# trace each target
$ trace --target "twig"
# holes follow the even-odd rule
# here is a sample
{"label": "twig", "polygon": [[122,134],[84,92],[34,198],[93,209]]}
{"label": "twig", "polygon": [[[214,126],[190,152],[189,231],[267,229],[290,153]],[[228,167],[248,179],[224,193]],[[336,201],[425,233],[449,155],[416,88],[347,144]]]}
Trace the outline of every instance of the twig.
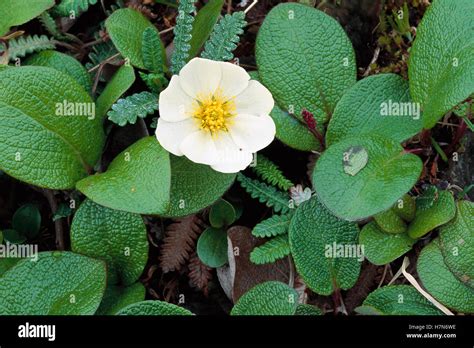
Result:
{"label": "twig", "polygon": [[119,54],[121,53],[117,53],[117,54],[111,56],[103,61],[99,64],[95,66],[88,70],[89,74],[90,73],[100,68],[101,66],[106,64],[121,55]]}
{"label": "twig", "polygon": [[258,0],[254,0],[250,6],[246,9],[245,8],[244,12],[246,15],[258,2]]}
{"label": "twig", "polygon": [[386,264],[384,268],[383,274],[381,280],[378,285],[377,288],[380,288],[384,281],[387,274],[388,269],[389,265],[390,264]]}
{"label": "twig", "polygon": [[[56,238],[56,243],[57,249],[62,251],[65,250],[64,233],[64,227],[62,221],[62,219],[56,219],[56,221],[54,221]],[[53,215],[55,214],[58,208],[58,206],[54,196],[54,192],[51,190],[46,189],[42,189],[42,193],[46,198],[50,206]]]}

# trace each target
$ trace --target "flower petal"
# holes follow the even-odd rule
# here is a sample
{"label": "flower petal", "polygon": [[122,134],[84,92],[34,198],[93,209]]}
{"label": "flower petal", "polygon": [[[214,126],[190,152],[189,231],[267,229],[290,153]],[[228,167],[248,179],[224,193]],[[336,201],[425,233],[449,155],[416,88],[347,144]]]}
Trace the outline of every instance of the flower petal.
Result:
{"label": "flower petal", "polygon": [[221,67],[219,62],[200,58],[194,58],[181,69],[179,76],[179,80],[181,87],[188,95],[194,99],[202,95],[206,96],[214,92],[218,89],[222,74]]}
{"label": "flower petal", "polygon": [[249,74],[241,67],[231,63],[225,62],[221,62],[222,76],[219,87],[223,95],[229,98],[235,97],[236,96],[245,90],[248,86],[250,78]]}
{"label": "flower petal", "polygon": [[190,134],[181,142],[180,147],[181,152],[190,160],[196,163],[200,163],[210,165],[216,163],[218,160],[218,154],[216,146],[210,132],[201,130]]}
{"label": "flower petal", "polygon": [[160,93],[159,100],[159,106],[160,118],[161,118],[169,122],[178,122],[191,117],[193,99],[188,95],[184,91],[181,87],[179,82],[180,78],[176,75],[173,75],[167,88]]}
{"label": "flower petal", "polygon": [[239,147],[235,143],[229,133],[221,132],[214,140],[217,148],[218,154],[218,162],[210,166],[215,170],[224,173],[235,173],[245,169],[251,163],[253,158],[252,153],[248,151],[244,151]]}
{"label": "flower petal", "polygon": [[247,88],[234,99],[236,104],[236,110],[237,114],[244,114],[260,116],[261,115],[269,115],[274,105],[274,101],[272,96],[268,89],[259,82],[252,79],[249,83]]}
{"label": "flower petal", "polygon": [[183,153],[180,149],[180,145],[185,138],[192,133],[196,132],[199,128],[199,126],[195,120],[190,118],[179,122],[169,122],[160,117],[157,122],[156,135],[157,138],[162,147],[173,154],[181,157]]}
{"label": "flower petal", "polygon": [[232,123],[229,128],[229,131],[235,143],[245,151],[256,152],[268,146],[273,140],[275,136],[276,130],[275,124],[273,120],[270,116],[266,115],[257,116],[244,114],[239,114],[233,118]]}

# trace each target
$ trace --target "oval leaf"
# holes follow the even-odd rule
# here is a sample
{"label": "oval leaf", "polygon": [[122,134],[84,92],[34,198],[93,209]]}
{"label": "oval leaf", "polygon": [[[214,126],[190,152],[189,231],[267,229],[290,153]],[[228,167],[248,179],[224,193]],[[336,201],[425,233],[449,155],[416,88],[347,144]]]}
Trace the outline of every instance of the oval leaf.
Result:
{"label": "oval leaf", "polygon": [[104,296],[99,308],[96,313],[96,315],[113,315],[117,314],[120,310],[132,304],[139,302],[144,301],[146,293],[146,288],[140,283],[136,283],[132,285],[127,287],[115,286],[108,286],[104,294]]}
{"label": "oval leaf", "polygon": [[218,229],[210,227],[205,230],[200,236],[197,245],[197,253],[201,261],[207,266],[215,268],[223,266],[228,261],[227,252],[227,235],[225,231]]}
{"label": "oval leaf", "polygon": [[194,314],[184,308],[177,306],[173,304],[162,301],[157,301],[149,300],[132,304],[124,308],[117,313],[117,315],[150,315],[148,316],[159,315],[161,316],[166,315],[192,315]]}

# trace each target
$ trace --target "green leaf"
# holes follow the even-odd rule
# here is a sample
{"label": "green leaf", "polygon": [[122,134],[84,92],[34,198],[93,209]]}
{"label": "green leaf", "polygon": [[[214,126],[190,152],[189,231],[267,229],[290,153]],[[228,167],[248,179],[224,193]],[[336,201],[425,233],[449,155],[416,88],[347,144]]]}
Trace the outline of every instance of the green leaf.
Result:
{"label": "green leaf", "polygon": [[24,205],[17,209],[12,218],[12,228],[28,238],[32,238],[36,237],[39,232],[41,224],[41,215],[38,208],[35,204],[28,203]]}
{"label": "green leaf", "polygon": [[210,267],[215,268],[220,267],[227,263],[228,259],[227,250],[227,235],[225,231],[217,228],[209,227],[201,234],[198,240],[197,247],[197,254],[200,260],[206,265]]}
{"label": "green leaf", "polygon": [[101,119],[105,116],[107,112],[118,99],[131,87],[135,80],[135,73],[133,67],[126,65],[122,65],[117,71],[109,82],[106,86],[104,90],[101,94],[97,99],[97,117]]}
{"label": "green leaf", "polygon": [[107,114],[109,120],[120,126],[124,126],[128,123],[135,124],[138,118],[145,118],[148,114],[152,114],[158,110],[158,97],[152,93],[144,91],[144,92],[137,93],[123,99],[119,99],[112,107],[112,109]]}
{"label": "green leaf", "polygon": [[393,285],[391,286],[384,286],[370,293],[363,303],[362,307],[356,308],[356,311],[362,314],[366,314],[368,306],[372,311],[382,315],[443,315],[440,311],[420,294],[414,287],[407,285]]}
{"label": "green leaf", "polygon": [[312,305],[306,304],[298,304],[297,308],[296,309],[295,315],[300,316],[318,316],[323,314],[321,310],[317,307]]}
{"label": "green leaf", "polygon": [[21,259],[19,258],[13,258],[3,257],[1,258],[0,259],[0,277],[3,276],[4,273],[17,264]]}
{"label": "green leaf", "polygon": [[257,285],[242,295],[231,311],[231,315],[270,315],[274,316],[287,315],[291,315],[295,314],[298,300],[298,294],[294,289],[283,283],[275,281],[269,281]]}
{"label": "green leaf", "polygon": [[37,262],[32,262],[28,259],[23,259],[5,273],[0,279],[0,315],[93,315],[97,309],[104,293],[106,282],[106,270],[105,263],[88,257],[69,252],[52,251],[39,253]]}
{"label": "green leaf", "polygon": [[[109,16],[105,22],[105,26],[112,41],[124,58],[128,58],[132,65],[142,69],[146,69],[143,57],[142,40],[143,34],[147,28],[151,28],[159,36],[158,30],[156,28],[144,15],[137,11],[129,8],[125,9],[119,9],[115,11]],[[161,53],[164,61],[165,61],[163,42],[160,42]]]}
{"label": "green leaf", "polygon": [[[97,117],[93,118],[92,113],[84,112],[94,107],[92,99],[76,81],[69,76],[52,68],[25,66],[2,71],[0,82],[0,132],[6,141],[0,142],[0,169],[18,179],[37,186],[55,189],[69,189],[74,187],[76,182],[87,175],[100,157],[104,141],[104,137],[101,120]],[[75,110],[68,109],[72,105]]]}
{"label": "green leaf", "polygon": [[415,217],[416,212],[416,208],[415,199],[411,196],[409,194],[405,194],[402,198],[398,200],[396,204],[392,207],[392,210],[400,217],[405,221],[409,222],[413,220]]}
{"label": "green leaf", "polygon": [[171,171],[168,152],[161,147],[155,137],[146,137],[136,142],[115,158],[109,166],[107,172],[87,177],[79,182],[76,188],[93,201],[105,207],[141,214],[156,214],[168,210],[170,193]]}
{"label": "green leaf", "polygon": [[303,202],[297,209],[291,221],[289,231],[289,239],[290,247],[296,268],[308,287],[320,295],[330,295],[334,291],[335,287],[346,290],[352,287],[358,279],[361,259],[360,250],[357,240],[359,229],[356,224],[338,219],[333,215],[318,201],[317,197],[313,196],[310,200]]}
{"label": "green leaf", "polygon": [[237,174],[237,179],[243,188],[250,194],[252,198],[258,199],[259,203],[265,203],[267,207],[272,207],[275,212],[282,212],[280,213],[285,214],[290,211],[289,202],[289,196],[283,192],[278,190],[273,187],[260,182],[257,180],[251,179],[247,177],[240,173]]}
{"label": "green leaf", "polygon": [[45,50],[54,49],[55,45],[52,40],[45,35],[34,35],[32,36],[22,36],[17,39],[13,39],[9,40],[9,48],[8,50],[9,60],[12,61],[20,57],[24,57],[28,54]]}
{"label": "green leaf", "polygon": [[417,29],[417,35],[410,53],[409,70],[410,91],[414,101],[420,103],[423,110],[423,128],[431,128],[448,111],[469,97],[474,91],[474,61],[471,56],[474,48],[474,37],[472,33],[474,26],[474,3],[470,0],[436,1],[429,7]]}
{"label": "green leaf", "polygon": [[220,228],[231,225],[236,219],[236,213],[234,207],[228,202],[223,199],[220,199],[214,204],[212,206],[209,213],[209,221],[212,227],[216,228]]}
{"label": "green leaf", "polygon": [[136,283],[132,285],[127,287],[115,286],[113,285],[106,288],[103,299],[95,315],[114,315],[122,309],[132,304],[139,302],[144,301],[146,293],[145,287],[140,283]]}
{"label": "green leaf", "polygon": [[446,306],[457,311],[465,313],[474,313],[474,289],[460,281],[449,269],[445,263],[442,253],[440,249],[438,240],[436,239],[425,247],[420,254],[417,263],[417,271],[422,284],[424,287],[433,297]]}
{"label": "green leaf", "polygon": [[[347,138],[329,147],[319,159],[312,176],[313,185],[321,200],[332,213],[341,218],[353,221],[368,217],[388,209],[416,183],[422,170],[422,162],[417,156],[404,152],[402,146],[392,140],[375,136],[371,137],[359,137]],[[357,146],[361,146],[367,151],[368,159],[366,166],[353,176],[344,173],[344,160],[348,150]]]}
{"label": "green leaf", "polygon": [[378,74],[360,80],[343,95],[335,109],[326,133],[326,144],[329,146],[347,137],[376,134],[386,138],[392,139],[397,142],[402,142],[420,132],[422,128],[422,124],[419,107],[413,103],[410,97],[408,82],[396,74]]}
{"label": "green leaf", "polygon": [[24,243],[27,239],[26,235],[17,231],[13,229],[5,229],[3,232],[3,236],[5,240],[6,241],[12,244],[20,244]]}
{"label": "green leaf", "polygon": [[446,264],[449,268],[457,277],[457,278],[474,289],[474,203],[467,201],[459,201],[457,204],[457,212],[456,216],[451,222],[440,229],[440,245],[444,258]]}
{"label": "green leaf", "polygon": [[239,36],[243,34],[244,30],[243,29],[247,23],[245,19],[245,14],[242,10],[231,14],[226,14],[214,27],[214,29],[205,45],[204,51],[202,53],[200,57],[217,61],[230,61],[234,56],[232,52],[236,49],[237,45],[240,40]]}
{"label": "green leaf", "polygon": [[356,82],[356,69],[354,51],[350,41],[339,23],[334,19],[323,12],[298,3],[283,3],[274,7],[266,17],[259,31],[256,43],[256,57],[259,73],[264,85],[268,87],[277,103],[284,110],[294,109],[294,113],[298,118],[304,108],[314,114],[318,124],[324,123],[332,113],[337,103],[347,89]]}
{"label": "green leaf", "polygon": [[273,238],[263,244],[259,246],[254,248],[250,255],[250,260],[255,264],[263,264],[272,263],[279,259],[283,258],[290,254],[290,248],[288,240],[288,235],[284,234],[285,235],[280,235]]}
{"label": "green leaf", "polygon": [[144,65],[146,69],[155,73],[164,73],[165,63],[163,60],[162,47],[162,43],[158,32],[150,27],[144,30],[142,38],[142,52]]}
{"label": "green leaf", "polygon": [[370,262],[376,265],[384,265],[393,261],[410,250],[415,242],[416,241],[409,237],[404,233],[395,234],[387,233],[379,228],[376,223],[372,222],[364,226],[359,236],[359,244],[364,246],[364,255]]}
{"label": "green leaf", "polygon": [[256,166],[251,166],[252,170],[258,174],[261,178],[271,185],[275,186],[285,191],[289,190],[294,184],[284,176],[280,169],[270,160],[263,155],[257,153]]}
{"label": "green leaf", "polygon": [[146,266],[148,255],[148,243],[146,227],[140,215],[111,209],[99,205],[87,199],[81,205],[75,215],[71,227],[71,247],[72,251],[107,262],[108,278],[108,284],[117,284],[130,285],[137,281]]}
{"label": "green leaf", "polygon": [[61,0],[61,2],[52,9],[52,13],[56,16],[65,17],[69,17],[73,11],[76,17],[82,13],[88,10],[90,5],[95,5],[98,0]]}
{"label": "green leaf", "polygon": [[116,315],[141,315],[154,316],[161,315],[159,316],[173,315],[171,316],[180,315],[194,315],[186,309],[167,302],[161,301],[148,300],[132,304],[120,310]]}
{"label": "green leaf", "polygon": [[67,74],[73,78],[89,93],[91,92],[92,86],[91,76],[78,60],[68,55],[56,51],[48,50],[35,54],[27,59],[24,64],[28,65],[43,66],[50,67]]}
{"label": "green leaf", "polygon": [[400,216],[396,214],[392,207],[391,208],[383,212],[374,215],[374,219],[377,224],[384,232],[393,234],[397,234],[401,233],[406,232],[407,226],[404,220]]}
{"label": "green leaf", "polygon": [[456,207],[452,193],[448,191],[439,191],[434,201],[430,207],[426,208],[421,204],[418,203],[420,201],[428,200],[424,194],[417,199],[417,209],[415,217],[408,227],[408,235],[412,238],[419,238],[436,228],[448,222],[453,219],[456,213]]}
{"label": "green leaf", "polygon": [[348,148],[343,157],[344,172],[349,175],[354,176],[358,174],[366,165],[368,161],[368,154],[366,150],[361,146],[352,146]]}
{"label": "green leaf", "polygon": [[174,34],[175,36],[173,42],[174,46],[174,50],[171,57],[171,70],[173,74],[177,75],[183,66],[187,63],[189,55],[190,44],[188,43],[191,39],[192,25],[194,21],[193,13],[196,11],[195,4],[196,0],[180,0],[178,7],[178,15],[176,18],[176,24],[174,30]]}
{"label": "green leaf", "polygon": [[54,213],[52,219],[54,221],[56,221],[62,218],[68,217],[73,213],[73,209],[70,206],[63,202],[62,201],[59,205],[58,209]]}
{"label": "green leaf", "polygon": [[191,39],[189,42],[190,46],[189,53],[189,58],[192,58],[196,56],[201,48],[209,37],[212,31],[220,16],[221,11],[225,0],[210,0],[207,4],[200,9],[195,17],[191,33]]}
{"label": "green leaf", "polygon": [[0,17],[0,36],[2,36],[8,32],[10,27],[23,24],[40,15],[41,13],[55,5],[54,0],[37,0],[33,1],[29,0],[2,0],[0,3],[0,13],[3,13]]}
{"label": "green leaf", "polygon": [[293,214],[288,214],[284,215],[274,215],[271,217],[258,223],[253,229],[252,232],[253,235],[260,238],[276,236],[286,234],[288,231]]}

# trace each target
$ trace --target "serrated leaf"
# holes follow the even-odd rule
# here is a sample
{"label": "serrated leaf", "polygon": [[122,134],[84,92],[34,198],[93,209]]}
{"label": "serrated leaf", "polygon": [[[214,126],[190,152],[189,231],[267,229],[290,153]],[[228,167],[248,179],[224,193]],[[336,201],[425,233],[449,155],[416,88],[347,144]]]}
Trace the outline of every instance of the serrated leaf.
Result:
{"label": "serrated leaf", "polygon": [[89,93],[91,92],[92,86],[91,76],[78,60],[68,55],[56,51],[48,50],[36,54],[28,58],[24,63],[26,65],[43,66],[50,67],[67,74],[73,78]]}
{"label": "serrated leaf", "polygon": [[378,74],[360,80],[345,93],[338,103],[330,120],[326,134],[326,145],[331,145],[347,137],[376,134],[393,140],[400,143],[421,131],[422,127],[419,105],[414,104],[410,98],[408,82],[394,74]]}
{"label": "serrated leaf", "polygon": [[55,5],[55,0],[37,0],[33,1],[29,0],[2,0],[0,4],[0,13],[3,13],[0,17],[0,36],[3,36],[10,28],[10,27],[23,24],[40,15],[41,13]]}
{"label": "serrated leaf", "polygon": [[[148,28],[151,28],[159,36],[158,30],[156,28],[144,15],[137,11],[129,8],[114,11],[107,19],[105,23],[105,26],[112,41],[124,58],[128,58],[132,65],[145,70],[145,65],[143,59],[143,55],[142,40],[144,31]],[[166,62],[163,45],[160,40],[160,48],[163,60]]]}
{"label": "serrated leaf", "polygon": [[179,74],[180,70],[188,61],[190,45],[189,42],[191,38],[192,24],[194,21],[193,13],[195,12],[195,4],[196,0],[179,0],[178,11],[179,14],[176,18],[176,24],[174,28],[174,41],[173,39],[174,49],[171,58],[171,72],[175,75]]}
{"label": "serrated leaf", "polygon": [[417,263],[417,271],[422,284],[424,287],[433,297],[446,306],[457,311],[465,313],[474,313],[474,289],[463,283],[451,272],[445,263],[443,256],[439,247],[439,241],[436,239],[426,246],[420,253]]}
{"label": "serrated leaf", "polygon": [[306,304],[299,304],[296,309],[295,315],[300,316],[318,316],[323,314],[321,310],[317,307],[312,305]]}
{"label": "serrated leaf", "polygon": [[136,283],[132,285],[127,287],[125,287],[112,285],[107,287],[105,291],[104,296],[100,305],[95,315],[114,315],[122,309],[132,304],[139,302],[144,301],[146,293],[145,287],[140,283]]}
{"label": "serrated leaf", "polygon": [[105,116],[107,112],[118,99],[131,87],[135,80],[135,73],[133,67],[128,65],[122,65],[117,71],[112,78],[107,84],[105,88],[98,98],[96,102],[97,106],[97,117],[101,119]]}
{"label": "serrated leaf", "polygon": [[317,197],[313,196],[310,200],[303,202],[297,209],[291,221],[289,231],[289,239],[290,247],[296,268],[308,287],[320,295],[330,295],[336,287],[346,290],[354,285],[359,275],[361,258],[357,241],[359,230],[358,226],[354,223],[341,220],[332,214],[319,202]]}
{"label": "serrated leaf", "polygon": [[28,203],[24,205],[17,209],[12,218],[12,228],[19,232],[22,235],[28,238],[32,238],[36,237],[39,232],[41,224],[41,215],[38,208],[35,204]]}
{"label": "serrated leaf", "polygon": [[162,51],[162,43],[158,32],[152,28],[150,26],[144,30],[142,37],[142,52],[144,65],[146,69],[155,73],[164,73],[165,64],[163,60]]}
{"label": "serrated leaf", "polygon": [[250,259],[253,263],[257,264],[261,264],[272,263],[290,254],[290,248],[288,240],[288,235],[284,234],[285,235],[280,235],[273,238],[261,245],[257,247],[252,251],[250,255]]}
{"label": "serrated leaf", "polygon": [[[20,261],[0,277],[0,315],[93,315],[97,309],[104,293],[106,282],[106,270],[105,263],[88,257],[69,252],[40,252],[36,263],[26,258]],[[71,305],[71,295],[74,295],[75,303]]]}
{"label": "serrated leaf", "polygon": [[294,289],[283,283],[275,281],[270,281],[257,285],[245,293],[237,302],[231,311],[231,315],[272,315],[276,316],[281,315],[292,315],[295,313],[297,305],[298,295]]}
{"label": "serrated leaf", "polygon": [[404,233],[396,234],[387,233],[380,229],[375,222],[371,222],[364,226],[359,235],[359,244],[364,246],[364,255],[370,262],[376,265],[384,265],[393,261],[410,250],[415,242],[414,240]]}
{"label": "serrated leaf", "polygon": [[470,0],[447,0],[443,1],[435,1],[430,5],[417,29],[417,34],[410,53],[409,70],[410,92],[415,102],[421,103],[423,110],[423,128],[431,128],[448,111],[469,97],[474,91],[474,60],[472,60],[472,51],[474,47],[474,37],[472,33],[474,26],[474,3]]}
{"label": "serrated leaf", "polygon": [[256,165],[251,167],[253,171],[257,173],[261,178],[271,185],[275,186],[282,190],[286,191],[295,185],[284,176],[281,170],[270,160],[263,155],[257,153]]}
{"label": "serrated leaf", "polygon": [[197,254],[200,260],[206,265],[210,267],[215,268],[223,266],[228,261],[227,252],[227,235],[225,231],[220,229],[209,227],[201,234],[198,240],[197,247]]}
{"label": "serrated leaf", "polygon": [[132,304],[120,310],[116,315],[147,315],[154,316],[158,315],[162,316],[169,315],[192,315],[194,314],[184,308],[177,306],[173,304],[161,301],[146,300],[148,301],[144,301]]}
{"label": "serrated leaf", "polygon": [[[327,208],[338,217],[351,221],[358,220],[374,215],[389,208],[417,182],[422,169],[422,162],[417,156],[404,152],[402,146],[392,140],[375,136],[367,137],[359,137],[347,138],[329,147],[319,159],[312,175],[313,184],[320,199]],[[347,150],[355,146],[363,146],[368,153],[368,161],[366,166],[353,176],[349,175],[344,172],[343,160]]]}
{"label": "serrated leaf", "polygon": [[278,105],[285,110],[294,109],[295,115],[299,116],[302,110],[306,109],[313,113],[320,124],[324,123],[332,113],[337,103],[347,89],[356,82],[356,69],[354,51],[350,41],[338,22],[323,12],[301,4],[291,3],[285,3],[275,6],[266,17],[259,31],[256,44],[256,57],[259,73],[264,85],[271,91]]}
{"label": "serrated leaf", "polygon": [[423,195],[417,199],[417,209],[415,217],[408,227],[408,235],[412,238],[419,238],[436,228],[448,222],[453,219],[456,213],[456,207],[452,193],[448,191],[439,191],[436,196],[435,200],[429,208],[423,209],[424,207],[422,204],[418,204],[418,201],[425,201],[427,196]]}
{"label": "serrated leaf", "polygon": [[[393,285],[379,288],[368,295],[368,296],[364,301],[362,307],[356,308],[356,311],[362,314],[373,314],[377,313],[381,315],[443,315],[440,311],[420,294],[414,287],[407,285]],[[368,313],[367,309],[371,309],[372,313]]]}
{"label": "serrated leaf", "polygon": [[148,115],[153,113],[158,110],[158,97],[152,93],[144,91],[119,100],[115,103],[107,114],[109,120],[120,126],[124,126],[128,123],[131,124],[135,124],[138,118],[144,118]]}
{"label": "serrated leaf", "polygon": [[111,209],[99,205],[87,199],[81,205],[74,216],[71,227],[71,247],[72,251],[107,262],[108,278],[108,285],[118,284],[129,285],[136,282],[144,270],[148,257],[148,243],[146,227],[140,215]]}
{"label": "serrated leaf", "polygon": [[52,40],[45,35],[34,35],[30,36],[22,36],[17,39],[13,39],[9,41],[8,57],[10,61],[12,61],[20,57],[24,57],[29,54],[45,50],[54,49],[55,45]]}
{"label": "serrated leaf", "polygon": [[440,247],[446,264],[457,278],[471,287],[474,288],[474,209],[474,203],[467,201],[461,201],[457,203],[457,213],[455,218],[449,223],[444,226],[440,229]]}
{"label": "serrated leaf", "polygon": [[237,179],[243,188],[250,194],[252,198],[258,199],[259,203],[265,203],[267,207],[272,207],[275,212],[280,212],[284,215],[290,211],[289,202],[289,196],[283,192],[278,190],[275,188],[257,180],[251,179],[247,177],[240,173],[237,174]]}
{"label": "serrated leaf", "polygon": [[[87,110],[94,107],[92,99],[76,81],[67,75],[51,68],[27,66],[2,71],[0,82],[0,132],[5,140],[0,143],[0,168],[11,176],[34,185],[54,189],[69,189],[74,187],[76,182],[87,175],[89,170],[94,166],[101,154],[104,138],[101,120],[96,117],[92,120]],[[70,106],[81,106],[82,111],[65,109]]]}
{"label": "serrated leaf", "polygon": [[61,2],[52,9],[52,12],[55,16],[68,17],[71,15],[72,11],[76,17],[82,13],[88,10],[89,6],[96,4],[98,0],[61,0]]}
{"label": "serrated leaf", "polygon": [[278,236],[278,235],[287,234],[293,214],[287,214],[285,215],[274,215],[271,217],[258,223],[253,229],[252,232],[253,235],[260,238]]}
{"label": "serrated leaf", "polygon": [[212,205],[209,214],[209,221],[212,227],[216,228],[220,228],[231,225],[236,219],[236,213],[234,207],[228,202],[223,199],[219,199],[216,203]]}

